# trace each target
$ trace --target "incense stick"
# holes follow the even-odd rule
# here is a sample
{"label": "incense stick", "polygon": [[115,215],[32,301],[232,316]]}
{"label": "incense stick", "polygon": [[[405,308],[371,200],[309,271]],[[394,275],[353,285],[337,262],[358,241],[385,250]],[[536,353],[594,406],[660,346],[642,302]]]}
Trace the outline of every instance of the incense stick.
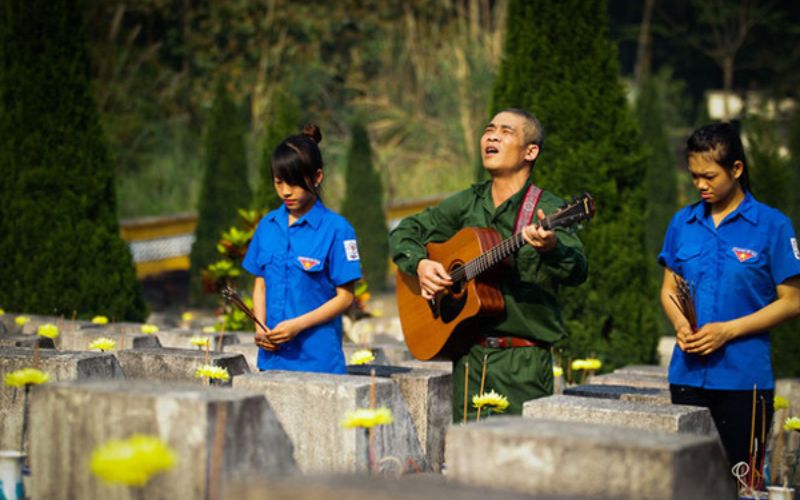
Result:
{"label": "incense stick", "polygon": [[673,277],[675,281],[676,285],[677,296],[669,294],[669,297],[689,323],[692,330],[696,332],[698,327],[694,296],[692,289],[689,285],[680,275],[673,273]]}
{"label": "incense stick", "polygon": [[749,445],[749,459],[751,467],[750,474],[750,481],[749,485],[752,490],[753,484],[754,472],[753,448],[755,436],[756,403],[756,387],[755,383],[753,387],[752,400],[751,425],[751,429]]}
{"label": "incense stick", "polygon": [[[484,353],[483,363],[479,395],[482,396],[484,391],[484,385],[487,368],[488,362],[488,353]],[[481,413],[481,409],[480,406],[477,410],[477,416],[476,421],[480,421]]]}
{"label": "incense stick", "polygon": [[269,333],[270,330],[262,323],[242,300],[233,288],[226,284],[220,292],[226,301],[234,305],[253,321],[258,326],[265,332]]}
{"label": "incense stick", "polygon": [[463,423],[467,422],[468,389],[469,381],[469,363],[468,359],[465,363],[465,370],[464,391],[463,414]]}

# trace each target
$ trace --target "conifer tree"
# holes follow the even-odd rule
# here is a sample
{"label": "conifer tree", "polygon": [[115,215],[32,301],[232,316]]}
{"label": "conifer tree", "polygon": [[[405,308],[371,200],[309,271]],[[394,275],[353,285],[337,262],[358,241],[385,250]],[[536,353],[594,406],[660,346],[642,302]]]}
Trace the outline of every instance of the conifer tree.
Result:
{"label": "conifer tree", "polygon": [[196,299],[203,303],[211,303],[202,299],[199,294],[202,281],[201,273],[204,268],[222,258],[215,247],[222,233],[238,222],[238,209],[250,207],[251,193],[247,178],[247,166],[245,144],[245,125],[237,106],[229,94],[224,83],[220,80],[217,85],[214,102],[209,116],[205,139],[206,166],[199,200],[196,239],[191,250],[191,263],[193,286]]}
{"label": "conifer tree", "polygon": [[7,310],[71,317],[74,311],[81,319],[100,314],[116,320],[143,321],[148,313],[135,274],[130,251],[119,235],[114,180],[114,166],[90,90],[90,69],[79,3],[72,0],[4,1],[0,18],[0,202],[0,305]]}
{"label": "conifer tree", "polygon": [[507,107],[521,107],[535,114],[541,121],[547,133],[542,151],[533,171],[535,184],[563,196],[587,190],[595,197],[598,206],[595,221],[580,234],[589,258],[590,275],[587,283],[577,288],[566,288],[561,291],[562,311],[572,335],[565,346],[567,356],[598,355],[609,367],[654,360],[657,340],[658,295],[651,275],[652,263],[646,252],[644,228],[646,219],[645,156],[634,118],[626,103],[614,47],[606,36],[606,2],[602,0],[568,0],[557,2],[542,0],[511,0],[508,9],[504,56],[495,85],[492,108],[495,112]]}
{"label": "conifer tree", "polygon": [[341,213],[353,225],[357,235],[364,278],[372,289],[379,290],[385,287],[388,258],[388,246],[387,229],[383,205],[383,189],[380,175],[373,167],[372,154],[368,132],[361,122],[356,122],[351,131],[352,140],[347,157],[346,191]]}
{"label": "conifer tree", "polygon": [[640,89],[636,104],[636,115],[642,135],[642,142],[647,149],[645,177],[645,192],[648,203],[647,212],[647,221],[645,229],[648,256],[652,261],[653,268],[658,271],[657,256],[661,249],[665,233],[671,219],[677,209],[677,179],[676,170],[677,160],[669,140],[667,129],[668,123],[665,107],[666,95],[662,79],[645,73],[642,77]]}
{"label": "conifer tree", "polygon": [[271,160],[273,152],[280,142],[288,136],[300,133],[299,109],[294,98],[285,92],[282,88],[278,87],[273,93],[272,102],[273,111],[268,117],[265,129],[265,137],[259,167],[260,178],[254,202],[254,208],[261,210],[273,210],[281,205],[281,201],[274,189],[271,167]]}

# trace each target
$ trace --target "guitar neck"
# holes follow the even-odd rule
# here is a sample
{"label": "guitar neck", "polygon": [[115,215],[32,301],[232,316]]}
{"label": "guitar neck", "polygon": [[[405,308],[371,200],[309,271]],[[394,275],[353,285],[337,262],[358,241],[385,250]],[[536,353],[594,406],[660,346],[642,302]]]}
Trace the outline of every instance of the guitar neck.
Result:
{"label": "guitar neck", "polygon": [[[454,282],[465,281],[471,280],[513,254],[526,243],[521,232],[515,234],[503,241],[499,244],[466,263],[461,267],[451,272],[451,277]],[[546,219],[539,224],[546,229],[550,229],[549,221]]]}

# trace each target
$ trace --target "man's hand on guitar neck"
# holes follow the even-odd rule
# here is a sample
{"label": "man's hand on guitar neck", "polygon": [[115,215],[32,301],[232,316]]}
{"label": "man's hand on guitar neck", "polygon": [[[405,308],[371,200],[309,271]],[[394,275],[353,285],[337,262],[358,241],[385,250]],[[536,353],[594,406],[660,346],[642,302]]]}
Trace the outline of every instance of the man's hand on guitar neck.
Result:
{"label": "man's hand on guitar neck", "polygon": [[[556,247],[557,243],[556,233],[553,231],[545,230],[539,225],[532,224],[527,226],[522,230],[522,233],[524,240],[540,253],[545,253],[551,251]],[[540,209],[536,212],[540,221],[545,219],[544,211]]]}
{"label": "man's hand on guitar neck", "polygon": [[451,278],[441,263],[428,259],[422,259],[417,266],[417,273],[422,297],[428,300],[432,299],[437,293],[443,290],[447,287],[453,284]]}

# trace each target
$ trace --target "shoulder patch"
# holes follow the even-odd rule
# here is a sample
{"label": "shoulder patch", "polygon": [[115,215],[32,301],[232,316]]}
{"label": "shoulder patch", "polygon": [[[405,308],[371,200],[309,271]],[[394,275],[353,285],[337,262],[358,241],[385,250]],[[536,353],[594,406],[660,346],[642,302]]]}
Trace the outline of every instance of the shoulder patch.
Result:
{"label": "shoulder patch", "polygon": [[797,237],[792,237],[791,239],[790,237],[791,244],[795,258],[800,261],[800,250],[798,247]]}
{"label": "shoulder patch", "polygon": [[345,240],[343,242],[347,260],[350,261],[356,261],[360,260],[360,258],[356,239],[352,239],[350,240]]}

